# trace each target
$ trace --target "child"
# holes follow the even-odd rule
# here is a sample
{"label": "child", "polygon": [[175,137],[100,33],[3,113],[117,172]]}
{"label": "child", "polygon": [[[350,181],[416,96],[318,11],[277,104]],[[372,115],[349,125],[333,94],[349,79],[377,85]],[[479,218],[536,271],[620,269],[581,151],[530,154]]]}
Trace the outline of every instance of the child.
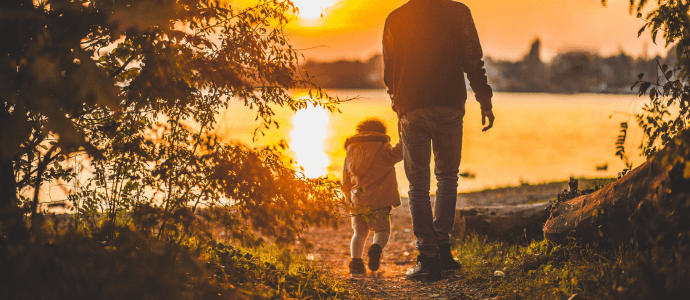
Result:
{"label": "child", "polygon": [[366,274],[362,258],[365,243],[371,230],[375,232],[373,244],[369,247],[367,254],[369,259],[368,266],[371,271],[378,271],[382,250],[388,241],[390,233],[390,211],[401,204],[394,165],[403,159],[402,144],[398,143],[395,147],[390,146],[390,138],[386,134],[386,127],[381,120],[374,118],[368,118],[363,120],[356,126],[357,134],[347,139],[345,143],[346,155],[343,174],[343,191],[352,206],[351,220],[354,232],[351,242],[351,255],[352,259],[349,265],[351,274]]}

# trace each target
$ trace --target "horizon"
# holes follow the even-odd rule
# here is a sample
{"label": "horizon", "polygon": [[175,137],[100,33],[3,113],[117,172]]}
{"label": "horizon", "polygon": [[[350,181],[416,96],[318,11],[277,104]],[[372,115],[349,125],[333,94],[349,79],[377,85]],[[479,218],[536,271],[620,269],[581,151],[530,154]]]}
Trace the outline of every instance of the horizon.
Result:
{"label": "horizon", "polygon": [[[665,49],[667,52],[662,52],[648,53],[646,56],[641,53],[639,55],[623,51],[605,54],[602,54],[598,49],[575,48],[567,48],[548,57],[544,57],[543,48],[540,54],[543,63],[549,63],[556,57],[563,54],[577,52],[584,52],[604,58],[621,55],[621,54],[632,58],[636,60],[646,60],[659,56],[657,57],[665,58],[671,49]],[[360,62],[365,63],[371,59],[382,55],[382,52],[374,52],[366,57],[343,57],[323,60],[311,58],[305,56],[304,62],[318,63],[353,62]],[[523,56],[514,58],[493,57],[490,53],[484,53],[483,60],[491,59],[496,62],[500,61],[513,62],[519,62],[523,60],[528,53],[531,45],[535,41],[533,40],[525,46]]]}

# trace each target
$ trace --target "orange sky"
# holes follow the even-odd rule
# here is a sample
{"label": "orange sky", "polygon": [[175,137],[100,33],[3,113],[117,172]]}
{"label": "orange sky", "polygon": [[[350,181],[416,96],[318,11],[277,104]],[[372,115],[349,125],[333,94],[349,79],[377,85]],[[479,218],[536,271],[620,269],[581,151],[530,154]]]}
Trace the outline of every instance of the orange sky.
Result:
{"label": "orange sky", "polygon": [[[543,58],[548,59],[560,51],[576,48],[594,50],[604,55],[617,53],[620,49],[635,56],[642,55],[645,41],[647,41],[649,55],[666,52],[663,47],[654,45],[647,33],[637,39],[637,32],[644,22],[628,14],[629,0],[609,0],[607,7],[603,7],[600,0],[460,0],[471,9],[485,54],[492,57],[515,60],[523,57],[535,37],[540,37],[543,44]],[[302,7],[302,15],[288,27],[292,44],[308,58],[325,60],[346,59],[365,59],[380,51],[380,42],[385,19],[391,11],[407,2],[407,0],[292,0]],[[251,0],[235,0],[240,3],[251,3]],[[323,18],[318,17],[318,12],[323,12]]]}

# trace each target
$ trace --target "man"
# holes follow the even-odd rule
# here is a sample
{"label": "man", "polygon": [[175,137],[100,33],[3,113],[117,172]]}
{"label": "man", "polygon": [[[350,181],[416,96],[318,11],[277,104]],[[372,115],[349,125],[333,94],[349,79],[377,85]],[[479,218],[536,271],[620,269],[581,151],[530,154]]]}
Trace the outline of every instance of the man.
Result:
{"label": "man", "polygon": [[[461,268],[451,254],[450,235],[454,221],[462,140],[462,121],[467,93],[463,73],[466,73],[477,100],[481,104],[482,124],[489,120],[484,132],[493,126],[494,118],[491,101],[492,91],[487,82],[478,35],[469,9],[463,4],[449,0],[411,0],[390,14],[386,21],[383,42],[383,49],[385,69],[384,80],[393,103],[393,109],[398,113],[403,144],[405,172],[410,183],[409,202],[418,252],[417,265],[406,274],[409,279],[434,281],[441,278],[441,271]],[[432,145],[435,159],[435,174],[438,182],[435,205],[435,217],[432,213],[429,194],[430,186],[430,161]]]}

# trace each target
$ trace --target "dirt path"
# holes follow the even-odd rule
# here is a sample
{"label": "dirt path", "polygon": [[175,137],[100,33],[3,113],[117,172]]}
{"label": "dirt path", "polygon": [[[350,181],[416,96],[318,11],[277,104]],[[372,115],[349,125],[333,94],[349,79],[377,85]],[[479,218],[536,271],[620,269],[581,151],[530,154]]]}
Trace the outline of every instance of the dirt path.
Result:
{"label": "dirt path", "polygon": [[[323,267],[337,278],[344,280],[349,284],[350,289],[349,299],[452,299],[460,300],[473,299],[493,299],[495,295],[460,284],[457,279],[463,277],[463,271],[451,272],[444,272],[442,280],[431,283],[423,283],[405,280],[405,271],[415,265],[417,252],[413,242],[417,240],[411,231],[412,227],[408,206],[403,206],[392,211],[392,230],[389,242],[383,252],[380,270],[374,273],[369,271],[365,277],[352,278],[349,273],[348,264],[350,260],[349,245],[353,231],[348,220],[344,220],[338,229],[315,229],[310,231],[302,237],[300,244],[307,253],[322,263]],[[373,234],[371,234],[365,248],[365,265],[366,263],[366,249],[371,245]]]}
{"label": "dirt path", "polygon": [[[416,240],[412,232],[412,225],[409,209],[404,198],[402,206],[392,211],[392,230],[389,242],[383,252],[380,271],[374,273],[368,272],[366,277],[352,278],[349,273],[348,264],[350,260],[349,246],[353,231],[349,219],[342,219],[339,229],[313,229],[304,234],[298,246],[315,260],[320,261],[325,269],[336,277],[349,283],[350,290],[349,299],[440,299],[455,300],[478,299],[495,299],[496,295],[489,291],[477,289],[461,283],[459,279],[466,275],[464,270],[443,273],[443,280],[431,283],[423,283],[406,280],[405,275],[407,269],[415,266],[417,253],[414,244]],[[546,201],[552,199],[567,186],[567,182],[555,182],[544,184],[505,188],[460,194],[458,198],[458,207],[466,206],[512,205]],[[373,234],[370,234],[365,250],[365,265],[366,263],[366,250],[372,243]]]}

